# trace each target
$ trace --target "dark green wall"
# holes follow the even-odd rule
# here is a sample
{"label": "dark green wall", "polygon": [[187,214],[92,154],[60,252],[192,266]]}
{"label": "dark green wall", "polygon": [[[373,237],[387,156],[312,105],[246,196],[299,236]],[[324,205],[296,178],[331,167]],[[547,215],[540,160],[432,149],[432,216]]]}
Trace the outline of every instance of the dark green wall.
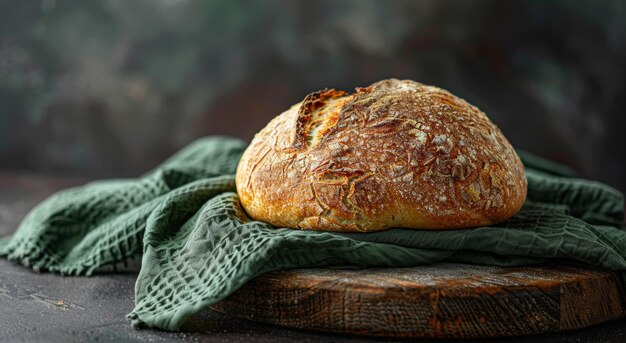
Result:
{"label": "dark green wall", "polygon": [[482,108],[503,130],[514,145],[573,166],[587,176],[626,190],[626,155],[622,138],[626,127],[626,3],[622,1],[177,1],[1,1],[0,6],[0,169],[107,177],[139,174],[194,138],[210,134],[229,134],[248,139],[270,119],[310,92],[327,86],[351,89],[387,77],[409,78],[444,87]]}

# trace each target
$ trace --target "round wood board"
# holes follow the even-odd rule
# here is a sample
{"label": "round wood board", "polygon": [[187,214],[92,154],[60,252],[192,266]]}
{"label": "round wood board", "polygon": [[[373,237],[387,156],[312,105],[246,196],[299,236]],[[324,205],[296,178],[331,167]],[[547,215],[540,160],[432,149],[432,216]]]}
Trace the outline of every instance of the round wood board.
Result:
{"label": "round wood board", "polygon": [[492,337],[532,334],[580,328],[624,316],[626,312],[626,304],[623,285],[619,274],[610,271],[562,265],[505,268],[501,267],[442,263],[433,265],[409,268],[378,268],[357,270],[303,269],[268,273],[252,280],[228,298],[212,307],[216,311],[255,321],[298,328],[380,336],[457,338]]}

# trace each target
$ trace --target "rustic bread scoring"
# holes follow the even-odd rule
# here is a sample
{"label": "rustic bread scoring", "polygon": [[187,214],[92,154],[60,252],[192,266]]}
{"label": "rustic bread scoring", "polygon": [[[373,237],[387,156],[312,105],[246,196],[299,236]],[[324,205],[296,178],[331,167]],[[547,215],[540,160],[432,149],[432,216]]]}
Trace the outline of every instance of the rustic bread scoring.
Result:
{"label": "rustic bread scoring", "polygon": [[251,218],[282,227],[318,230],[370,232],[395,227],[418,229],[459,229],[493,224],[506,220],[517,213],[525,201],[527,185],[521,161],[500,130],[476,107],[442,89],[408,80],[389,79],[378,82],[349,94],[343,91],[328,89],[309,94],[304,100],[278,116],[256,135],[242,157],[236,173],[237,191],[243,207]]}

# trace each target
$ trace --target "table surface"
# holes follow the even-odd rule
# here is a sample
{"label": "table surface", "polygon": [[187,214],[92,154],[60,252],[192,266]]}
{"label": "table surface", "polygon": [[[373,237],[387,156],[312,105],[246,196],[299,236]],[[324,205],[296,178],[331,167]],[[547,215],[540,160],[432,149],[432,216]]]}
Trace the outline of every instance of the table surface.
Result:
{"label": "table surface", "polygon": [[[127,271],[111,273],[104,272],[92,277],[67,277],[46,273],[36,273],[15,263],[0,259],[0,342],[92,342],[167,342],[171,341],[196,342],[230,341],[305,342],[330,341],[396,341],[390,339],[343,335],[291,329],[245,321],[207,310],[202,311],[187,322],[180,333],[173,333],[147,329],[137,330],[131,327],[124,316],[133,308],[133,292],[139,261],[131,264]],[[86,179],[75,179],[29,175],[0,173],[0,236],[10,234],[29,209],[57,189],[84,183]],[[575,331],[542,335],[479,340],[485,342],[626,342],[626,318]],[[443,342],[440,340],[420,340],[424,342]],[[457,342],[452,339],[444,342]]]}

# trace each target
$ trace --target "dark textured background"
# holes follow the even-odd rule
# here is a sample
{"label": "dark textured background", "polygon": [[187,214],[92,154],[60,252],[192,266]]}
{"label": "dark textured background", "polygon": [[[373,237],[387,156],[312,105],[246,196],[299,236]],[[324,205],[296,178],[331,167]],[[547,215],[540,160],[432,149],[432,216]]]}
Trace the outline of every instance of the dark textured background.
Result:
{"label": "dark textured background", "polygon": [[408,78],[444,87],[483,109],[499,125],[515,146],[570,165],[585,175],[626,191],[625,117],[626,97],[626,1],[340,1],[122,1],[0,1],[0,170],[99,177],[138,175],[195,138],[210,134],[230,134],[248,140],[270,119],[312,91],[328,86],[349,89],[387,77]]}

